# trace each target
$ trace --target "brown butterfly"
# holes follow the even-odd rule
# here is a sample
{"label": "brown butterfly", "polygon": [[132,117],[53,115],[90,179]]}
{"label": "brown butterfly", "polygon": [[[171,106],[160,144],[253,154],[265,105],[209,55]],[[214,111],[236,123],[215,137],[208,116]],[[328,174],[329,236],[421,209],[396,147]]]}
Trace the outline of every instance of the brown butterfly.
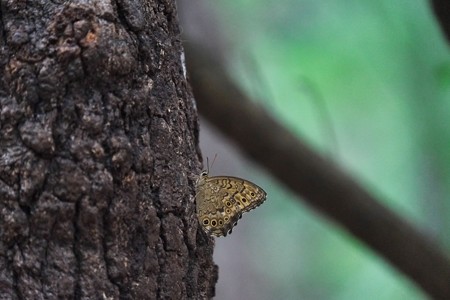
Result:
{"label": "brown butterfly", "polygon": [[227,235],[237,223],[243,213],[247,212],[261,205],[266,200],[266,192],[261,188],[255,184],[241,178],[225,176],[219,176],[209,177],[207,172],[203,171],[197,180],[196,189],[196,194],[197,216],[204,230],[208,233],[218,237]]}

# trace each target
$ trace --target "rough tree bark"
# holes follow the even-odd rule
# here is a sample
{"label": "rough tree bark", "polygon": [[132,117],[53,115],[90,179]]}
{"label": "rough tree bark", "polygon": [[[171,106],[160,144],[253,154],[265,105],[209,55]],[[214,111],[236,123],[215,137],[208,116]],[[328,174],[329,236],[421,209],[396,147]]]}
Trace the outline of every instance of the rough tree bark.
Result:
{"label": "rough tree bark", "polygon": [[2,1],[0,9],[0,258],[0,299],[203,299],[213,297],[218,270],[212,261],[212,240],[200,230],[195,216],[194,183],[200,168],[197,111],[186,80],[178,23],[174,2],[170,0],[128,1],[48,1]]}

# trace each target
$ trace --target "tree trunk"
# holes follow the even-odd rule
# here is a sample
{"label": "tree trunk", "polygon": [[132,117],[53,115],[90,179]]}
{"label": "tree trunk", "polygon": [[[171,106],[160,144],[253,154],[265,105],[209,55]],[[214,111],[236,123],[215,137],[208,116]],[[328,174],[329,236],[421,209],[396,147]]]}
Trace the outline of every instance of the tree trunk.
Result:
{"label": "tree trunk", "polygon": [[2,1],[0,15],[0,69],[0,299],[207,299],[213,296],[218,271],[212,260],[213,241],[199,228],[195,214],[194,185],[200,170],[197,111],[187,81],[174,1],[123,1],[114,2],[102,1],[83,1],[67,4],[63,1]]}

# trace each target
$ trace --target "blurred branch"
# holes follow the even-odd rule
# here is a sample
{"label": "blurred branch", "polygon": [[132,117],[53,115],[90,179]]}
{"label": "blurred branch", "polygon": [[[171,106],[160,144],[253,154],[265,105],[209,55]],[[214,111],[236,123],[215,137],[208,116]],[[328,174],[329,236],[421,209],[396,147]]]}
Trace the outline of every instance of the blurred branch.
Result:
{"label": "blurred branch", "polygon": [[220,61],[201,47],[191,44],[185,46],[190,80],[199,108],[200,113],[239,145],[241,149],[263,166],[275,177],[319,211],[334,220],[385,258],[424,289],[430,295],[439,299],[450,299],[450,262],[436,245],[404,220],[381,204],[378,200],[330,161],[325,159],[312,150],[284,127],[260,106],[251,101],[229,78]]}
{"label": "blurred branch", "polygon": [[440,24],[443,31],[443,32],[447,38],[447,42],[450,42],[450,1],[448,0],[433,0],[432,3],[435,15],[436,15],[437,19],[437,20]]}

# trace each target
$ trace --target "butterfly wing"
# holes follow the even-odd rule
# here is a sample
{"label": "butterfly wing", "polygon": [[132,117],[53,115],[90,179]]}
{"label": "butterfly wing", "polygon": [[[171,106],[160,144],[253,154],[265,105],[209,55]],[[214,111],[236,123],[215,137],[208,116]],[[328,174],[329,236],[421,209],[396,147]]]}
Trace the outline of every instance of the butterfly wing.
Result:
{"label": "butterfly wing", "polygon": [[266,198],[266,194],[264,190],[258,186],[246,180],[236,177],[222,176],[208,177],[206,175],[199,180],[197,187],[197,214],[200,222],[205,230],[215,236],[226,236],[237,223],[237,221],[241,218],[242,214],[251,210],[262,204]]}

